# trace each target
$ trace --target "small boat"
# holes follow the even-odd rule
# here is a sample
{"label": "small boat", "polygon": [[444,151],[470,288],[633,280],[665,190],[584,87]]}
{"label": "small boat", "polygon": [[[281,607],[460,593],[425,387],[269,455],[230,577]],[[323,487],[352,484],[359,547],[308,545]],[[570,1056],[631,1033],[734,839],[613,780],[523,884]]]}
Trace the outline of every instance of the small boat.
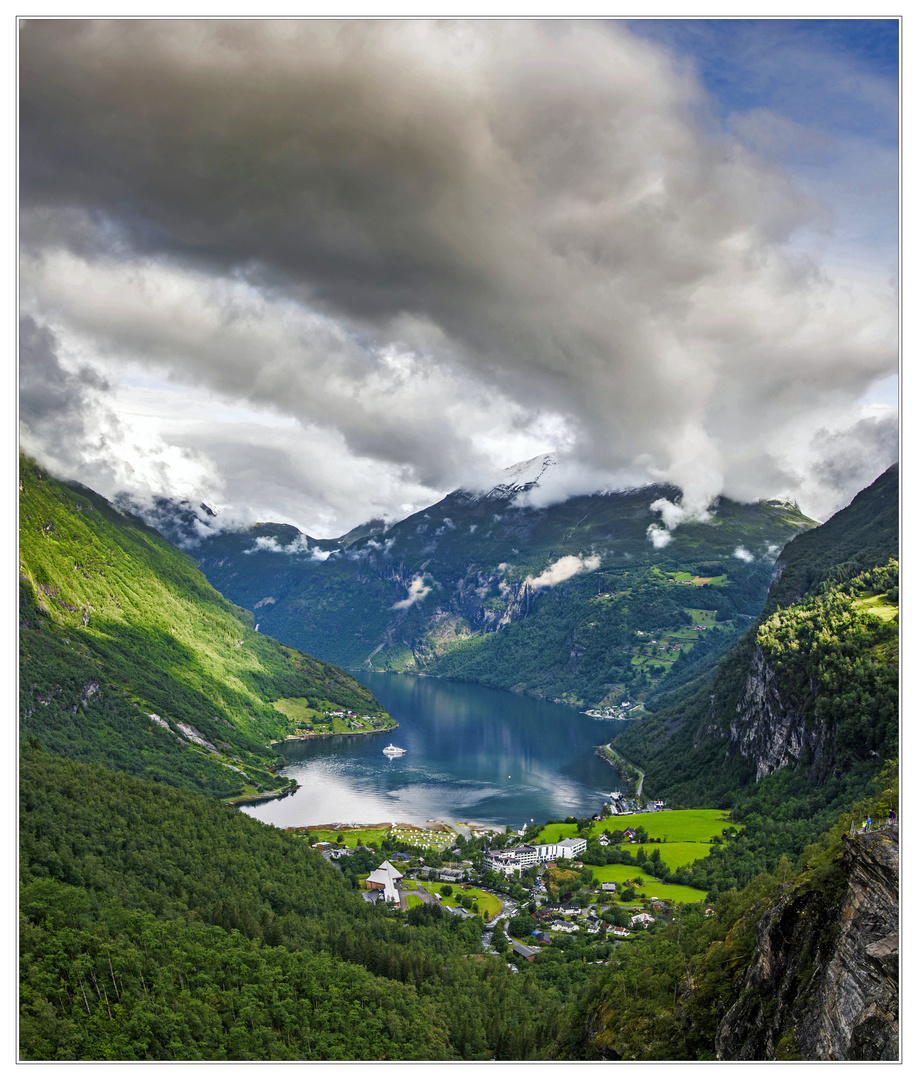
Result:
{"label": "small boat", "polygon": [[390,743],[387,747],[383,749],[383,753],[389,757],[395,757],[404,754],[406,751],[402,748],[397,747]]}

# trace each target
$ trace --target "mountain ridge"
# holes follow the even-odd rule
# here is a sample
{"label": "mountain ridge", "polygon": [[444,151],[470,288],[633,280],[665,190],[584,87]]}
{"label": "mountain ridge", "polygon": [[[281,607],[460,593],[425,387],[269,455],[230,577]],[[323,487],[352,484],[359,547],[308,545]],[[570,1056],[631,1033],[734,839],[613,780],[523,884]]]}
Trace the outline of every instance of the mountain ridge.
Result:
{"label": "mountain ridge", "polygon": [[[765,599],[774,556],[792,534],[816,525],[783,499],[744,505],[721,497],[709,522],[684,521],[660,547],[649,538],[662,532],[654,503],[679,500],[677,488],[659,485],[574,497],[542,507],[519,497],[531,494],[554,459],[549,454],[512,468],[506,482],[472,493],[462,488],[397,522],[369,522],[334,540],[316,540],[291,526],[265,523],[243,530],[200,530],[190,550],[213,585],[241,606],[258,611],[260,628],[300,648],[343,665],[466,678],[591,707],[641,695],[668,676],[679,653],[696,649],[707,631],[665,638],[652,661],[632,630],[655,630],[655,624],[627,611],[627,597],[636,586],[661,619],[659,629],[669,636],[680,626],[718,624],[718,632],[734,635]],[[600,610],[590,599],[605,594],[629,640],[616,640],[613,611]],[[498,655],[522,650],[519,679]],[[618,662],[602,672],[598,652],[618,649]],[[496,632],[509,632],[512,641],[498,646]],[[591,653],[587,671],[576,654]],[[697,596],[689,596],[686,584],[695,581]]]}

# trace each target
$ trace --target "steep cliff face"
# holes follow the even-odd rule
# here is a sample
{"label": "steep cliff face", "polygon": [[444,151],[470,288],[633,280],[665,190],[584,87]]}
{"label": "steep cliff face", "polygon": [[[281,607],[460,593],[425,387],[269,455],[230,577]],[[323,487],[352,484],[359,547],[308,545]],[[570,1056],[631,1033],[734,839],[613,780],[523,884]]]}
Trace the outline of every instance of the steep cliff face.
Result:
{"label": "steep cliff face", "polygon": [[842,855],[828,875],[792,887],[762,919],[758,927],[756,951],[738,999],[719,1025],[715,1045],[720,1060],[764,1060],[798,1058],[809,1060],[897,1060],[899,1053],[898,1003],[899,849],[897,825],[846,838]]}
{"label": "steep cliff face", "polygon": [[[738,754],[755,765],[756,781],[786,766],[796,766],[802,761],[808,762],[810,774],[816,783],[821,782],[831,769],[834,758],[834,744],[830,725],[817,716],[806,717],[802,704],[794,699],[781,684],[774,666],[768,662],[761,647],[755,645],[750,666],[729,725],[728,757]],[[811,676],[808,689],[814,699],[817,692],[816,681]]]}

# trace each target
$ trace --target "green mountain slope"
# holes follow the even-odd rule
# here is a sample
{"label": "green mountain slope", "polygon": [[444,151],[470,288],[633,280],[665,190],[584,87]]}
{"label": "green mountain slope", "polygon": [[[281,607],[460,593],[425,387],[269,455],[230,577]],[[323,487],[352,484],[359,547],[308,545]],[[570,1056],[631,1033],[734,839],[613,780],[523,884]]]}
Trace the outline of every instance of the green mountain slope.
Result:
{"label": "green mountain slope", "polygon": [[[615,706],[626,699],[639,700],[659,686],[678,684],[693,673],[687,659],[717,658],[760,610],[771,580],[774,557],[791,536],[816,524],[782,501],[745,505],[721,499],[710,522],[681,525],[663,548],[654,546],[647,532],[660,518],[652,506],[658,498],[677,499],[676,489],[657,487],[576,497],[548,506],[534,505],[538,482],[500,485],[486,494],[455,491],[439,503],[394,524],[370,523],[337,540],[317,541],[286,525],[263,524],[242,532],[217,531],[220,522],[204,518],[205,540],[184,531],[209,581],[231,600],[255,611],[260,628],[293,645],[342,664],[467,679],[575,703]],[[172,514],[171,525],[180,536],[189,507]],[[168,527],[166,507],[159,506],[155,514]]]}
{"label": "green mountain slope", "polygon": [[452,917],[438,907],[413,909],[405,917],[365,902],[344,876],[300,839],[191,792],[56,758],[26,745],[21,758],[21,827],[20,1054],[27,1060],[344,1060],[488,1058],[518,1059],[545,1055],[564,997],[550,982],[537,989],[530,973],[515,977],[499,959],[468,957],[481,949],[481,920]]}
{"label": "green mountain slope", "polygon": [[647,770],[650,789],[665,790],[670,799],[709,804],[712,798],[731,803],[731,791],[790,766],[810,783],[869,775],[883,761],[898,753],[898,469],[893,467],[822,527],[792,541],[778,560],[781,573],[756,624],[720,664],[715,675],[686,692],[661,697],[651,704],[654,713],[632,726],[616,740],[616,748]]}
{"label": "green mountain slope", "polygon": [[344,672],[255,632],[251,615],[217,595],[191,560],[138,519],[127,517],[88,489],[58,482],[26,458],[20,464],[20,694],[21,734],[36,738],[53,753],[191,787],[225,799],[283,791],[289,783],[273,774],[279,760],[269,743],[286,738],[296,725],[274,702],[299,716],[313,716],[338,707],[374,718],[382,727],[393,723],[365,688]]}

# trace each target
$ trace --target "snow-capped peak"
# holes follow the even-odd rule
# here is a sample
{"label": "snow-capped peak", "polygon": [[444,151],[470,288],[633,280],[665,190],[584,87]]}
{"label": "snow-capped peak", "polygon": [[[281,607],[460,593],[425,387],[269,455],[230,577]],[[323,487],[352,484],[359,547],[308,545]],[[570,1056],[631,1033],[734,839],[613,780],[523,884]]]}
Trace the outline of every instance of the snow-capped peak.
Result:
{"label": "snow-capped peak", "polygon": [[516,493],[528,490],[537,485],[558,464],[556,454],[548,453],[515,464],[502,470],[489,478],[485,477],[473,486],[469,485],[463,489],[476,498],[506,498]]}

